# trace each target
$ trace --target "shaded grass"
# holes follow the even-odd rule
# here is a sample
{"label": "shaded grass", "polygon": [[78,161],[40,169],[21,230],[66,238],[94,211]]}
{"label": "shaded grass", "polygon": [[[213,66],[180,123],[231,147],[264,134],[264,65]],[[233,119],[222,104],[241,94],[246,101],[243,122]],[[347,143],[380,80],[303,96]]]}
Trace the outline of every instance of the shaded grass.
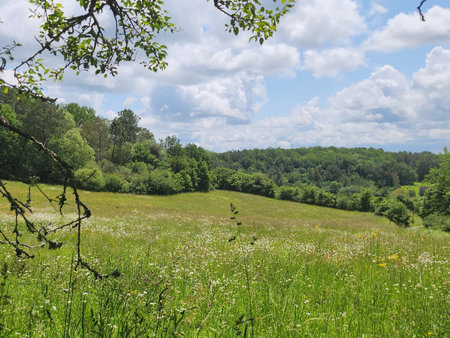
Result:
{"label": "shaded grass", "polygon": [[[98,268],[106,272],[117,268],[124,274],[118,279],[96,280],[84,269],[73,271],[71,263],[76,235],[70,232],[66,234],[67,244],[57,251],[39,250],[34,260],[23,260],[14,256],[8,247],[0,247],[0,263],[7,262],[7,272],[0,277],[4,284],[0,289],[0,323],[4,335],[59,336],[113,336],[168,335],[231,336],[244,331],[245,323],[239,324],[239,317],[248,318],[249,308],[241,243],[249,260],[250,289],[253,305],[255,336],[391,336],[395,337],[436,335],[445,337],[449,328],[449,298],[448,275],[449,235],[419,228],[402,229],[373,214],[343,211],[225,191],[214,191],[210,193],[194,193],[171,196],[142,196],[119,194],[82,192],[82,198],[92,210],[94,216],[84,225],[82,235],[84,256]],[[236,232],[236,225],[230,219],[229,202],[239,206],[242,240],[228,241]],[[51,210],[42,198],[36,195],[33,204],[41,219],[50,218]],[[0,213],[4,228],[9,213],[4,201],[0,201]],[[25,186],[10,182],[9,186],[24,196],[27,192]],[[58,187],[45,186],[47,192],[56,196]],[[258,238],[253,245],[249,244],[253,235]]]}

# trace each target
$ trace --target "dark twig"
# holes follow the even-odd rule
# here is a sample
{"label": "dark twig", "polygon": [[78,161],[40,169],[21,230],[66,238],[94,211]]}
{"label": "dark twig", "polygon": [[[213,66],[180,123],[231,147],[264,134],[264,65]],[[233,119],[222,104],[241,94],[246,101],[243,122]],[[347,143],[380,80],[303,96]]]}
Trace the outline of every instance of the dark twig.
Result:
{"label": "dark twig", "polygon": [[422,8],[423,4],[428,0],[422,0],[420,4],[417,8],[422,21],[426,21],[425,18],[424,14],[422,12]]}

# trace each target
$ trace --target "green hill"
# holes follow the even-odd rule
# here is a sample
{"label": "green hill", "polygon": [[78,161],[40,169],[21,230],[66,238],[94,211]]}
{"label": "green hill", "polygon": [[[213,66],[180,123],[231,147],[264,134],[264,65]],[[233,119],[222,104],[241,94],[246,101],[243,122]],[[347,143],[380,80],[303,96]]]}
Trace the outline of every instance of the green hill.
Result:
{"label": "green hill", "polygon": [[[0,321],[2,334],[40,336],[152,336],[232,336],[238,334],[260,336],[384,336],[395,337],[435,335],[445,337],[448,327],[448,311],[449,236],[445,233],[428,231],[422,228],[402,229],[371,213],[351,212],[284,201],[227,191],[215,191],[207,193],[189,193],[170,196],[159,196],[82,192],[81,196],[94,215],[82,225],[82,253],[91,264],[102,271],[120,270],[121,277],[97,280],[85,269],[72,270],[76,235],[74,230],[64,233],[62,239],[68,243],[58,250],[38,249],[34,259],[17,258],[9,246],[0,246],[0,262],[4,267],[0,279]],[[33,187],[32,194],[33,219],[45,222],[60,220],[43,196]],[[3,232],[13,224],[14,217],[4,199],[0,199],[0,225]],[[8,187],[24,198],[27,193],[27,186],[8,181]],[[47,195],[53,197],[61,192],[57,186],[42,186]],[[236,220],[231,220],[230,202],[239,210]],[[69,207],[65,218],[75,211]]]}

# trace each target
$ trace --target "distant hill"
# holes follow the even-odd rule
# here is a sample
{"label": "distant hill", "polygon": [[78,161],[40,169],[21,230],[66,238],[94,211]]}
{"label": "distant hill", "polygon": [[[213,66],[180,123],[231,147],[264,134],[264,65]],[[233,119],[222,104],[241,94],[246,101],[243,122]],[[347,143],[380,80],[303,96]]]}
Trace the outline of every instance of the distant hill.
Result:
{"label": "distant hill", "polygon": [[212,162],[215,167],[224,167],[249,173],[260,172],[266,174],[280,186],[285,185],[312,184],[323,188],[332,185],[340,187],[357,186],[374,186],[378,188],[412,184],[417,181],[421,182],[431,169],[437,167],[438,161],[438,155],[428,152],[415,153],[407,152],[387,152],[381,149],[365,148],[310,147],[312,148],[284,149],[276,148],[233,151],[211,154]]}

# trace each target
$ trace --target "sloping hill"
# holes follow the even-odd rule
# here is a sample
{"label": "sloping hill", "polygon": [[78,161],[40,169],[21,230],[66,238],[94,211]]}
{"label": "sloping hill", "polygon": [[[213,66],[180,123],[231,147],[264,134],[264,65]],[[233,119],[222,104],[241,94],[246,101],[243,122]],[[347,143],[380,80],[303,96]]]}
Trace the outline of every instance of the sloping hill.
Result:
{"label": "sloping hill", "polygon": [[[0,247],[0,263],[6,263],[6,272],[1,274],[1,295],[7,295],[9,300],[1,303],[3,312],[2,325],[11,333],[55,336],[68,335],[146,335],[231,336],[238,333],[259,336],[406,336],[445,335],[448,321],[449,234],[431,232],[421,229],[402,229],[370,213],[349,212],[225,191],[215,191],[208,193],[194,193],[169,196],[153,196],[82,192],[82,197],[94,214],[82,227],[83,255],[102,272],[118,268],[122,277],[96,281],[85,269],[74,271],[71,262],[75,248],[73,244],[76,233],[64,233],[67,244],[58,250],[41,249],[34,260],[17,259],[9,247]],[[33,206],[36,210],[35,218],[47,221],[54,218],[52,208],[33,190]],[[4,200],[0,200],[1,227],[5,230],[13,218]],[[9,181],[9,187],[26,197],[27,190],[25,186]],[[237,220],[230,220],[230,201],[238,208]],[[45,186],[45,190],[50,197],[60,192],[57,187]]]}

